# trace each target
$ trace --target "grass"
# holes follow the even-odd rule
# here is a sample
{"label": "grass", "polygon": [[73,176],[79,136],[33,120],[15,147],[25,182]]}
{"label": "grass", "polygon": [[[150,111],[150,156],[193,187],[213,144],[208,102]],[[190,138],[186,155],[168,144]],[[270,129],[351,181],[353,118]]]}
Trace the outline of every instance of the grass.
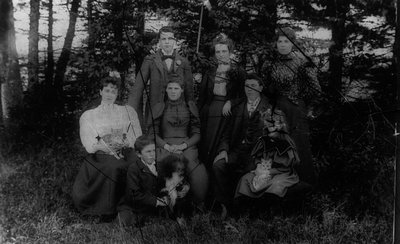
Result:
{"label": "grass", "polygon": [[73,207],[70,195],[72,184],[84,153],[78,143],[74,142],[69,144],[56,142],[37,151],[28,149],[23,153],[14,153],[4,150],[0,157],[0,243],[391,243],[392,233],[391,220],[384,217],[366,215],[356,218],[351,218],[342,211],[339,204],[331,201],[323,195],[317,194],[306,203],[308,211],[301,211],[294,214],[276,213],[271,215],[264,212],[256,218],[250,218],[248,214],[236,219],[231,218],[225,221],[220,220],[214,213],[196,215],[187,221],[187,226],[180,228],[173,220],[155,218],[147,222],[145,226],[140,229],[136,227],[124,228],[116,220],[110,223],[101,223],[95,218],[84,218]]}

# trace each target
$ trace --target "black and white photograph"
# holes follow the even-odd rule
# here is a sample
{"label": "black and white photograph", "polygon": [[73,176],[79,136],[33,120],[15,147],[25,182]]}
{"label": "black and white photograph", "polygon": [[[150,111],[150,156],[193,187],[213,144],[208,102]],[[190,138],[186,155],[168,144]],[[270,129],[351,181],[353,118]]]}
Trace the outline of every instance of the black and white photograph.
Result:
{"label": "black and white photograph", "polygon": [[0,243],[269,243],[273,244],[400,243],[400,0],[77,0],[0,0]]}

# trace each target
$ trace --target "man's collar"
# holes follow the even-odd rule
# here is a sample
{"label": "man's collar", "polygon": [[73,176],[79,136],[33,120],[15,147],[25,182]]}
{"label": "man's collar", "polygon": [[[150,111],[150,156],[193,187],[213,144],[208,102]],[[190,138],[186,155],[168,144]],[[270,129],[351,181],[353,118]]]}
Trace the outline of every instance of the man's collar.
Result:
{"label": "man's collar", "polygon": [[247,103],[250,104],[254,105],[255,104],[259,103],[261,99],[261,95],[259,96],[254,100],[252,101],[249,99],[247,99]]}
{"label": "man's collar", "polygon": [[161,56],[175,56],[175,50],[172,50],[171,54],[170,52],[169,54],[164,51],[165,50],[160,49]]}

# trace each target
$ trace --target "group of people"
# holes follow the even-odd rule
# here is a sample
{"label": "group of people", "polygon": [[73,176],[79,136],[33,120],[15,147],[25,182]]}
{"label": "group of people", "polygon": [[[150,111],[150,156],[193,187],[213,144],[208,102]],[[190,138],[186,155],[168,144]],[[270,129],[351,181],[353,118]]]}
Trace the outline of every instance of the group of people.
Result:
{"label": "group of people", "polygon": [[170,27],[162,27],[159,32],[159,51],[145,57],[126,105],[115,104],[120,83],[117,77],[104,77],[100,90],[101,102],[87,109],[80,117],[80,135],[82,143],[88,153],[74,183],[72,195],[75,206],[84,214],[117,216],[124,225],[134,224],[144,216],[164,212],[174,216],[184,209],[195,211],[205,211],[208,202],[212,202],[225,215],[237,198],[259,198],[267,193],[284,197],[289,189],[302,182],[312,185],[315,181],[309,136],[308,119],[320,91],[314,68],[294,50],[295,32],[289,28],[282,28],[277,33],[276,42],[277,56],[274,62],[264,64],[262,74],[248,73],[230,59],[234,48],[232,40],[222,33],[212,41],[215,65],[202,75],[198,99],[194,98],[193,78],[188,60],[177,53],[175,49],[176,40],[174,30]]}

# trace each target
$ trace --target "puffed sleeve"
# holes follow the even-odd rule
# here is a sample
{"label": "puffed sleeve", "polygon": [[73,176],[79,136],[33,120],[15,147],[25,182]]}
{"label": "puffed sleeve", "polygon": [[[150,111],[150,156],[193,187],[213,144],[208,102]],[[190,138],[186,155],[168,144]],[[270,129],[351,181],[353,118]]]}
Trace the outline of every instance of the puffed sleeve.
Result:
{"label": "puffed sleeve", "polygon": [[98,140],[97,141],[98,134],[95,130],[92,116],[92,110],[88,110],[84,112],[80,118],[79,122],[80,124],[80,138],[83,145],[88,153],[95,153],[94,145],[96,144]]}
{"label": "puffed sleeve", "polygon": [[129,144],[129,145],[132,149],[134,146],[134,144],[137,138],[142,135],[142,132],[138,116],[135,110],[131,106],[127,105],[125,105],[126,111],[128,113],[128,117],[129,121],[127,130],[127,137]]}

